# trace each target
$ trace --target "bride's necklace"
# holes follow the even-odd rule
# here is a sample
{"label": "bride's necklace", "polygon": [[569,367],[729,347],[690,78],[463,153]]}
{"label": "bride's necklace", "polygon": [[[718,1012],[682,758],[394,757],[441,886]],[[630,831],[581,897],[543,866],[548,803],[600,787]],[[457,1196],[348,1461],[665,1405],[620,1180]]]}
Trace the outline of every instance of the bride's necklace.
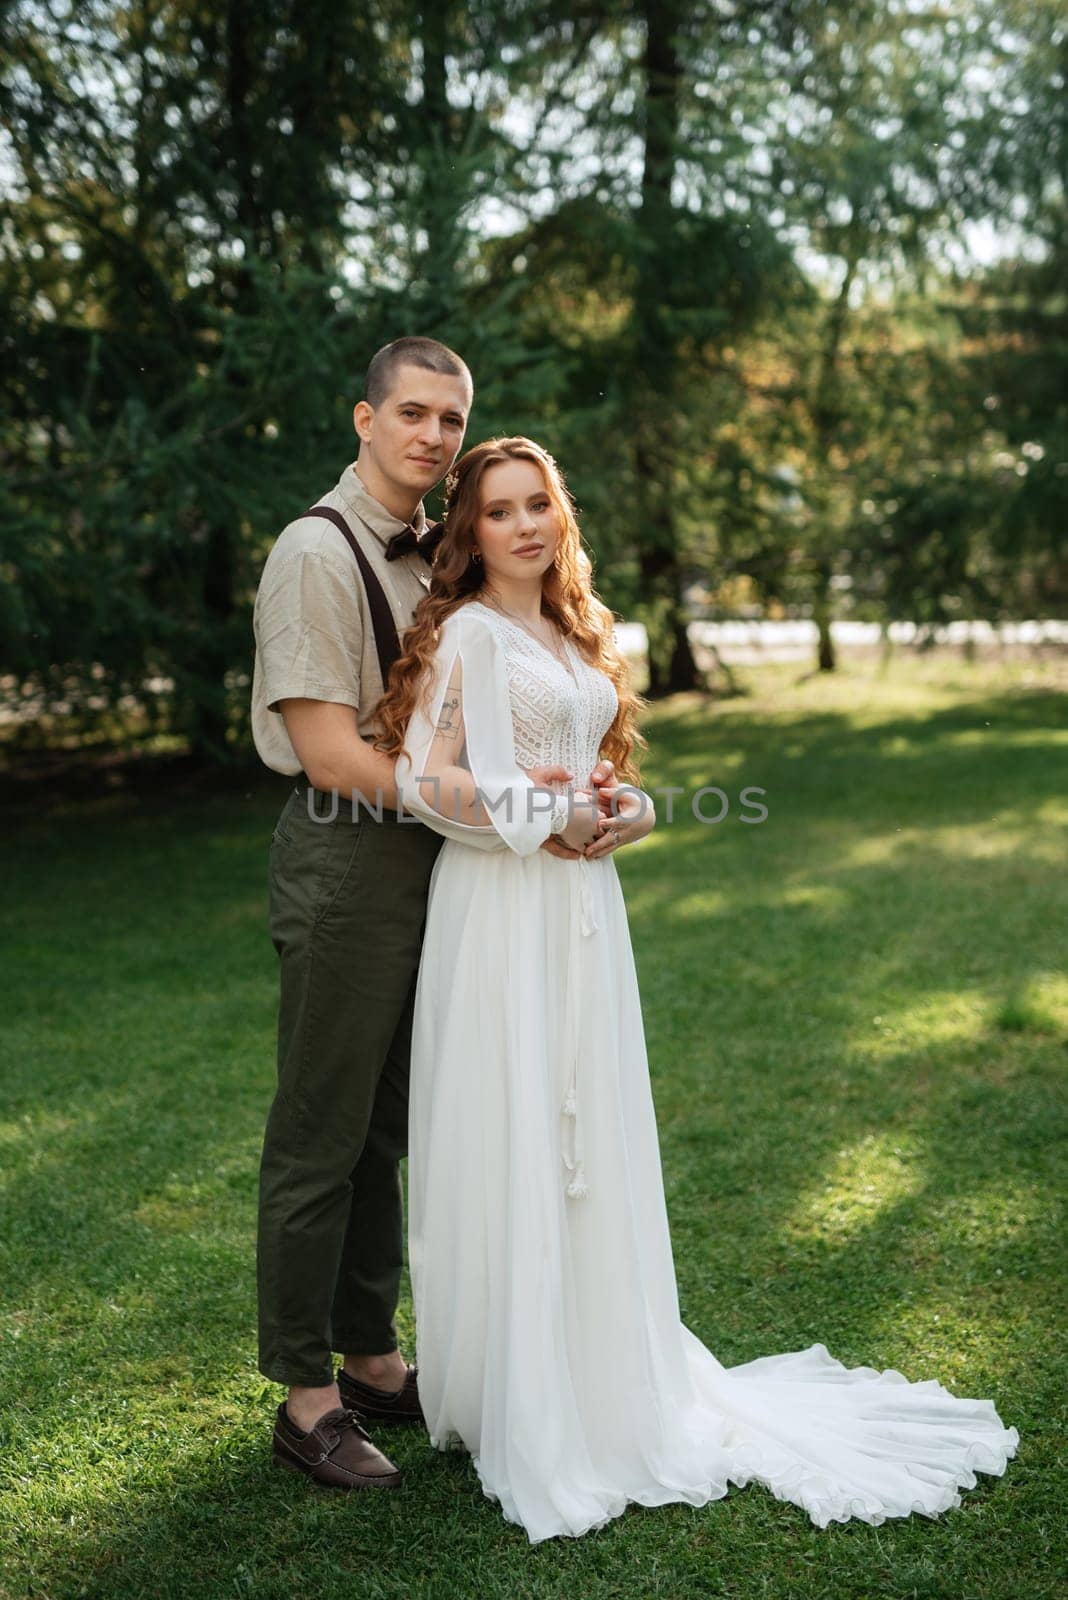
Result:
{"label": "bride's necklace", "polygon": [[484,590],[492,605],[503,615],[513,621],[544,647],[550,651],[568,674],[574,679],[574,674],[555,628],[551,629],[553,636],[553,642],[547,641],[520,617],[505,608],[490,591]]}

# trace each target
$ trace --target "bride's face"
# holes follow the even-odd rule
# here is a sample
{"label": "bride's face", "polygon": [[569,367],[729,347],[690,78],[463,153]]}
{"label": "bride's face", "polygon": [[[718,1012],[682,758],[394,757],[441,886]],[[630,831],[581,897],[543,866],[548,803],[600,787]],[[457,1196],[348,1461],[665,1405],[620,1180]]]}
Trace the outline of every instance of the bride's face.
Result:
{"label": "bride's face", "polygon": [[559,536],[558,516],[539,467],[527,460],[511,460],[490,466],[481,478],[481,505],[475,529],[475,539],[482,556],[485,577],[525,581],[542,576],[554,562]]}

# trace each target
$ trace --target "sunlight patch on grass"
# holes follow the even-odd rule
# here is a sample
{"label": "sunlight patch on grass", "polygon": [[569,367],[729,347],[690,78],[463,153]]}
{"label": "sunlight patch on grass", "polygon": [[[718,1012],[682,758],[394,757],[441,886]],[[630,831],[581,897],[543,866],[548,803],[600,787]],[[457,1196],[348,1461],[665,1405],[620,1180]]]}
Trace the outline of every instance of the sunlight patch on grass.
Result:
{"label": "sunlight patch on grass", "polygon": [[894,759],[929,756],[929,741],[918,733],[912,737],[902,734],[889,736],[880,741],[877,748],[882,757],[893,757]]}
{"label": "sunlight patch on grass", "polygon": [[0,1149],[14,1150],[30,1141],[35,1148],[44,1138],[64,1138],[75,1129],[75,1120],[70,1114],[49,1111],[45,1108],[38,1108],[33,1114],[25,1113],[19,1118],[0,1121]]}
{"label": "sunlight patch on grass", "polygon": [[842,890],[824,883],[818,884],[800,884],[790,888],[778,888],[775,899],[777,905],[795,907],[808,907],[831,911],[843,911],[849,908],[852,897]]}
{"label": "sunlight patch on grass", "polygon": [[1008,1033],[1068,1033],[1068,974],[1043,973],[1034,975],[1025,982],[1018,984],[996,1009],[993,1019],[994,1026]]}
{"label": "sunlight patch on grass", "polygon": [[837,870],[851,870],[896,863],[912,850],[938,852],[949,862],[1018,860],[1022,863],[1041,862],[1063,868],[1066,862],[1063,842],[1052,833],[1047,834],[1033,819],[1002,813],[983,821],[966,825],[939,825],[933,818],[930,824],[897,828],[892,832],[868,833],[849,844],[839,844],[835,866]]}
{"label": "sunlight patch on grass", "polygon": [[908,651],[894,651],[888,669],[880,655],[843,654],[833,674],[814,673],[804,662],[760,662],[735,668],[743,693],[735,698],[711,700],[688,693],[650,704],[642,718],[646,727],[668,722],[681,729],[704,725],[708,719],[779,721],[790,716],[831,713],[850,728],[859,729],[882,721],[888,713],[923,719],[943,710],[986,700],[991,695],[1002,697],[1044,695],[1068,689],[1068,660],[1063,653],[1047,658],[1031,655],[1016,659],[996,653],[967,662],[952,651],[937,650],[921,656]]}
{"label": "sunlight patch on grass", "polygon": [[1064,846],[1053,836],[1042,836],[1030,820],[1017,820],[1010,816],[990,817],[982,827],[975,825],[968,828],[932,828],[924,833],[926,847],[939,850],[955,861],[1013,860],[1046,862],[1051,865],[1064,866]]}
{"label": "sunlight patch on grass", "polygon": [[[691,805],[693,793],[709,784],[727,788],[724,780],[727,774],[737,772],[748,758],[745,751],[730,751],[718,747],[713,750],[699,750],[689,755],[676,754],[672,756],[667,774],[658,771],[655,781],[647,774],[644,779],[644,786],[652,785],[653,798],[658,808],[658,815],[666,815],[667,796],[655,793],[656,787],[666,787],[669,779],[674,786],[685,785],[687,794],[673,796],[675,817],[692,817]],[[705,797],[703,804],[708,809],[714,809],[715,797]],[[728,791],[733,803],[735,792],[739,786],[736,779]]]}
{"label": "sunlight patch on grass", "polygon": [[[1058,827],[1068,827],[1068,798],[1050,795],[1034,806],[1033,815],[1035,821]],[[1068,864],[1068,849],[1064,849],[1062,858]]]}
{"label": "sunlight patch on grass", "polygon": [[930,992],[906,1006],[895,1008],[887,1003],[870,1019],[870,1027],[853,1036],[857,1045],[869,1057],[884,1058],[899,1054],[903,1045],[927,1050],[950,1043],[981,1038],[987,1029],[987,1000],[985,996],[959,988]]}
{"label": "sunlight patch on grass", "polygon": [[883,865],[891,861],[907,847],[925,844],[929,836],[927,828],[896,828],[893,832],[869,832],[847,845],[841,838],[841,824],[836,822],[832,825],[839,842],[836,847],[836,859],[832,870],[843,871]]}
{"label": "sunlight patch on grass", "polygon": [[662,912],[666,901],[671,897],[665,894],[663,886],[658,883],[641,890],[636,889],[626,882],[625,892],[628,911],[632,917],[655,917]]}
{"label": "sunlight patch on grass", "polygon": [[671,920],[686,922],[704,921],[708,917],[721,916],[729,911],[734,903],[734,897],[713,889],[703,889],[694,893],[677,898],[671,905]]}
{"label": "sunlight patch on grass", "polygon": [[848,1243],[874,1224],[887,1208],[918,1192],[923,1186],[922,1148],[914,1137],[897,1132],[880,1135],[871,1134],[839,1152],[829,1170],[799,1198],[787,1222],[787,1231],[794,1236],[838,1244]]}
{"label": "sunlight patch on grass", "polygon": [[615,858],[617,862],[617,871],[620,863],[632,862],[635,858],[634,852],[639,851],[644,855],[652,853],[663,853],[669,850],[673,842],[670,832],[664,825],[662,808],[658,813],[657,827],[643,839],[634,845],[627,846],[626,850],[618,853]]}
{"label": "sunlight patch on grass", "polygon": [[[1030,729],[1006,729],[1003,725],[999,725],[996,732],[998,747],[1010,747],[1017,750],[1037,750],[1044,751],[1054,744],[1068,745],[1068,729],[1055,730],[1045,727],[1038,730]],[[990,723],[981,728],[966,729],[943,735],[944,743],[948,746],[961,748],[980,747],[990,740]]]}

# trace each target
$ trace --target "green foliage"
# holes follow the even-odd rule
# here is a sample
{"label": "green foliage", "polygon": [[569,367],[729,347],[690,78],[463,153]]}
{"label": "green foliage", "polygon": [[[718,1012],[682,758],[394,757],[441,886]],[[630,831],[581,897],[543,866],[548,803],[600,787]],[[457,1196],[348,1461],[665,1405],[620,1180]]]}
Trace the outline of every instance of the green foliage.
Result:
{"label": "green foliage", "polygon": [[[430,331],[463,349],[478,380],[470,437],[530,431],[557,454],[579,499],[605,600],[651,627],[654,691],[696,682],[685,630],[694,585],[722,612],[741,600],[818,616],[827,666],[834,611],[930,620],[1063,609],[1067,423],[1059,373],[1064,351],[1063,22],[1053,2],[949,8],[901,3],[684,6],[668,0],[578,6],[338,4],[61,1],[0,11],[3,198],[0,202],[0,699],[26,716],[24,738],[52,737],[36,708],[66,706],[70,730],[121,715],[133,731],[169,734],[220,760],[245,745],[251,602],[263,553],[285,522],[334,479],[353,449],[350,413],[373,350],[402,332]],[[962,272],[961,240],[982,219],[1013,230],[1014,258],[984,274]]]}

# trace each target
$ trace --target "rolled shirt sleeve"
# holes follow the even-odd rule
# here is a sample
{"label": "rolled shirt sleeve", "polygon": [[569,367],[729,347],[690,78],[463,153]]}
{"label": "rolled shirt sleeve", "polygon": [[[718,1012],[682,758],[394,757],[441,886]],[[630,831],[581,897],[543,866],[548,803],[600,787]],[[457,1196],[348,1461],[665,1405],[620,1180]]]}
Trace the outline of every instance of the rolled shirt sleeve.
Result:
{"label": "rolled shirt sleeve", "polygon": [[262,697],[270,711],[277,712],[280,701],[287,698],[307,698],[343,704],[358,709],[364,624],[351,571],[318,549],[286,553],[276,550],[268,560],[256,599],[254,623]]}
{"label": "rolled shirt sleeve", "polygon": [[[265,559],[253,612],[255,647],[251,701],[251,730],[258,754],[268,767],[283,774],[298,774],[301,766],[278,708],[287,699],[316,700],[345,706],[353,712],[359,736],[367,741],[375,737],[375,715],[384,687],[369,604],[358,564],[341,530],[313,510],[297,517],[284,528]],[[391,538],[410,527],[421,530],[425,519],[420,505],[410,523],[403,523],[368,493],[353,465],[348,465],[335,486],[316,504],[341,516],[358,542],[385,595],[399,634],[410,624],[430,580],[424,558],[415,552],[390,562],[385,553]]]}

